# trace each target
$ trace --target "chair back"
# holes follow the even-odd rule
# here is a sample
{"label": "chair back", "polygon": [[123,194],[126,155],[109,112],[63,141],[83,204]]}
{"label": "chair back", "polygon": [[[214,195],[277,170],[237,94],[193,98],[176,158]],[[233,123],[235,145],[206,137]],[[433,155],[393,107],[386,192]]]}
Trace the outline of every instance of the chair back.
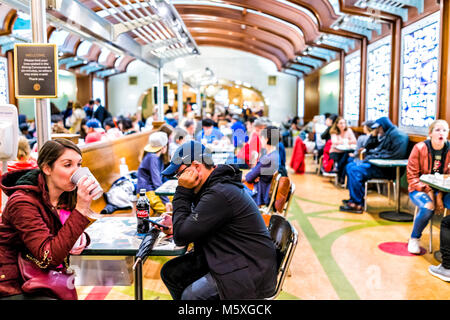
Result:
{"label": "chair back", "polygon": [[281,176],[282,175],[278,172],[277,172],[273,175],[269,191],[270,202],[269,203],[267,206],[268,210],[269,211],[272,206],[274,202],[276,193]]}
{"label": "chair back", "polygon": [[291,186],[292,184],[289,178],[290,177],[281,177],[276,192],[274,206],[274,210],[276,213],[283,214],[285,213],[285,209],[286,205],[287,204],[290,197],[291,191]]}
{"label": "chair back", "polygon": [[297,245],[298,239],[298,232],[291,224],[291,223],[282,216],[277,214],[273,214],[270,219],[268,230],[276,248],[278,273],[277,280],[277,284],[274,292],[272,296],[265,299],[274,300],[281,291],[286,275]]}
{"label": "chair back", "polygon": [[263,210],[262,208],[262,213],[265,214],[269,214],[272,209],[276,194],[277,194],[278,186],[281,177],[281,173],[277,172],[275,172],[272,177],[272,182],[270,183],[269,196],[270,200],[266,207]]}
{"label": "chair back", "polygon": [[288,199],[287,199],[283,214],[285,218],[286,216],[287,218],[288,211],[290,207],[293,197],[293,196],[295,192],[295,184],[293,183],[291,183],[289,195],[288,193]]}

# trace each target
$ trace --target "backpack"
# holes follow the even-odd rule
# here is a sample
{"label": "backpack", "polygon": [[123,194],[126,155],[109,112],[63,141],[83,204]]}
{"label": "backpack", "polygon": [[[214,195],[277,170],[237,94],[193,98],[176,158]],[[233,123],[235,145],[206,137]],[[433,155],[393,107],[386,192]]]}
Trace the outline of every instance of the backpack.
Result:
{"label": "backpack", "polygon": [[128,210],[133,208],[133,202],[136,201],[137,190],[137,171],[131,171],[126,175],[121,177],[113,182],[108,192],[104,193],[104,198],[107,204],[104,209],[99,213],[103,214],[111,214],[115,211],[120,210]]}

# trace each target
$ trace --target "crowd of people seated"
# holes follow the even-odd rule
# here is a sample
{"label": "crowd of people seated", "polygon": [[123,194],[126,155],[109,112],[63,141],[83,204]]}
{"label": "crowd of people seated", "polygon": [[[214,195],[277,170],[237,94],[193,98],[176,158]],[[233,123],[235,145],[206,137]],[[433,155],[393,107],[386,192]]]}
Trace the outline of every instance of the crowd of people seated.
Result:
{"label": "crowd of people seated", "polygon": [[[409,197],[418,209],[408,244],[408,252],[420,254],[420,239],[423,231],[433,214],[450,207],[450,196],[433,189],[419,180],[422,174],[449,174],[450,158],[448,137],[449,127],[445,120],[436,120],[429,126],[429,139],[416,144],[408,153],[409,137],[386,117],[363,123],[363,133],[357,137],[344,118],[334,114],[319,115],[304,126],[298,116],[279,126],[264,116],[247,114],[206,114],[203,120],[190,111],[183,119],[169,109],[163,118],[169,129],[157,130],[149,135],[148,144],[143,148],[137,175],[136,190],[146,189],[152,216],[161,216],[169,229],[160,231],[174,235],[175,244],[184,245],[194,242],[197,250],[167,263],[161,271],[161,277],[174,299],[241,299],[264,298],[273,291],[276,281],[276,259],[274,247],[258,208],[269,203],[269,190],[275,172],[288,177],[285,147],[294,147],[290,166],[297,174],[304,171],[304,158],[297,156],[312,152],[317,159],[322,158],[320,171],[335,172],[340,184],[348,188],[349,198],[342,201],[339,211],[362,214],[364,206],[364,183],[371,178],[394,178],[394,171],[390,168],[381,168],[371,164],[369,159],[408,159],[407,176]],[[62,265],[64,256],[82,251],[88,240],[83,230],[95,220],[88,211],[93,198],[88,192],[94,187],[88,179],[83,180],[76,190],[69,177],[81,164],[81,151],[76,145],[63,139],[46,142],[36,158],[32,158],[30,146],[36,145],[33,130],[21,116],[18,159],[8,164],[8,172],[0,180],[0,187],[9,195],[16,195],[6,206],[3,220],[0,224],[0,239],[14,237],[14,244],[0,240],[0,251],[13,257],[18,243],[29,247],[33,256],[43,259],[44,247],[49,251],[55,265]],[[158,120],[156,112],[143,122],[136,117],[112,116],[101,104],[99,98],[82,107],[78,102],[69,102],[66,110],[52,115],[53,130],[80,134],[85,144],[120,137],[152,128],[152,123]],[[450,216],[443,218],[441,226],[441,242],[442,264],[430,267],[429,272],[442,280],[450,281]],[[53,223],[53,228],[40,232],[41,240],[24,240],[30,231],[30,223],[42,223],[42,218],[51,220],[64,215],[62,223]],[[224,164],[213,163],[211,147],[232,146],[234,151]],[[178,178],[177,192],[174,197],[158,196],[155,192],[166,180]],[[11,279],[0,286],[0,296],[22,295],[18,279]],[[29,188],[40,192],[32,204],[23,189]],[[30,221],[26,222],[16,219],[19,210],[27,210]],[[17,238],[12,229],[22,227],[25,234]],[[0,266],[12,263],[0,254]],[[49,219],[45,208],[51,208],[57,213]],[[68,233],[68,227],[75,229],[64,239],[56,235]],[[18,199],[27,202],[23,207],[17,204]],[[244,168],[249,171],[244,175],[238,168]],[[17,169],[30,169],[15,174]]]}
{"label": "crowd of people seated", "polygon": [[[449,131],[448,123],[444,120],[436,120],[428,127],[428,137],[425,141],[416,143],[410,152],[408,152],[409,136],[392,123],[388,117],[382,117],[374,121],[366,121],[362,123],[363,133],[356,138],[352,130],[348,127],[345,119],[334,114],[327,114],[314,117],[313,121],[301,127],[295,118],[288,122],[291,132],[284,132],[285,137],[295,136],[298,143],[303,144],[313,140],[317,156],[322,156],[322,172],[336,172],[340,184],[349,190],[349,199],[342,200],[340,211],[359,214],[363,213],[364,203],[364,183],[372,178],[393,180],[395,176],[394,168],[381,168],[370,163],[369,159],[408,159],[408,164],[406,170],[409,197],[418,210],[413,225],[407,248],[411,254],[421,254],[420,241],[423,231],[433,215],[450,207],[450,195],[439,191],[420,181],[420,176],[424,174],[450,174],[450,158],[448,137]],[[442,257],[442,263],[437,266],[429,266],[429,273],[445,281],[450,281],[450,216],[445,216],[441,222],[440,242]],[[295,143],[292,158],[296,158],[296,153],[306,153],[306,147],[301,150]],[[339,146],[355,144],[355,146],[346,151]],[[347,184],[343,185],[346,177]]]}

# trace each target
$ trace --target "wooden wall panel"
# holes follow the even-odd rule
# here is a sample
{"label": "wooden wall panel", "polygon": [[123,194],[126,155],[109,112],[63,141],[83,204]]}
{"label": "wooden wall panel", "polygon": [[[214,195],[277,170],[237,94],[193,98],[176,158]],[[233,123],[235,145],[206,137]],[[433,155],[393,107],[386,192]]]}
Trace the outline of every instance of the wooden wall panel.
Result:
{"label": "wooden wall panel", "polygon": [[398,125],[399,121],[399,107],[400,81],[401,47],[401,19],[397,19],[393,24],[392,30],[391,61],[390,93],[389,104],[389,117],[394,125]]}
{"label": "wooden wall panel", "polygon": [[77,91],[77,101],[81,103],[81,105],[86,105],[84,104],[88,103],[92,96],[91,81],[89,76],[87,76],[78,74],[76,75]]}
{"label": "wooden wall panel", "polygon": [[305,102],[304,119],[304,123],[311,121],[315,115],[319,114],[320,99],[319,94],[319,86],[320,72],[314,72],[304,78],[305,84],[304,96]]}
{"label": "wooden wall panel", "polygon": [[450,66],[449,52],[450,48],[449,46],[450,40],[450,0],[441,0],[441,30],[440,41],[441,45],[440,50],[440,80],[439,78],[440,83],[438,87],[438,98],[439,96],[438,114],[440,119],[443,119],[450,123],[450,76],[449,78]]}

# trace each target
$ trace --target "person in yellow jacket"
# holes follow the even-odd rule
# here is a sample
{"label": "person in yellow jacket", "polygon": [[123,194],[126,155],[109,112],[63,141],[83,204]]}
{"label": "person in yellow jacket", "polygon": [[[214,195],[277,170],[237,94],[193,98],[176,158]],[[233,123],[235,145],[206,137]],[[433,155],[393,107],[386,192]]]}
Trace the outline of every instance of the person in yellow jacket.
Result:
{"label": "person in yellow jacket", "polygon": [[161,131],[152,133],[149,137],[149,142],[144,149],[144,155],[138,170],[137,190],[145,189],[147,197],[148,197],[153,214],[157,216],[167,211],[172,211],[172,205],[168,197],[164,196],[158,196],[155,194],[155,190],[162,185],[163,182],[161,173],[164,169],[163,155],[167,150],[168,138],[166,133]]}

